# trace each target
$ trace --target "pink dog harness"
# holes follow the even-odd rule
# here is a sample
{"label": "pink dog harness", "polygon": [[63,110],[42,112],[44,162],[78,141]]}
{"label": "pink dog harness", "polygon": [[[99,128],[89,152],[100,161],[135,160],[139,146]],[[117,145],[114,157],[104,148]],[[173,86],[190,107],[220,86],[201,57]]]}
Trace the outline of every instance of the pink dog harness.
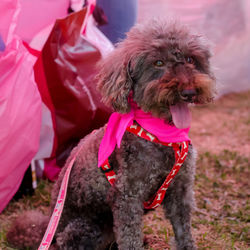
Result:
{"label": "pink dog harness", "polygon": [[173,147],[175,154],[175,164],[156,194],[148,201],[144,203],[144,209],[152,209],[158,207],[163,201],[166,191],[174,177],[175,177],[186,158],[188,151],[188,146],[190,141],[188,134],[190,128],[180,129],[165,123],[162,119],[154,118],[150,113],[146,113],[139,109],[135,103],[132,103],[132,107],[130,113],[127,114],[113,113],[110,118],[103,138],[100,145],[98,157],[98,165],[106,176],[110,184],[114,187],[116,175],[108,161],[109,157],[115,149],[116,145],[120,148],[122,138],[126,130],[127,131],[136,135],[146,140],[166,146]]}

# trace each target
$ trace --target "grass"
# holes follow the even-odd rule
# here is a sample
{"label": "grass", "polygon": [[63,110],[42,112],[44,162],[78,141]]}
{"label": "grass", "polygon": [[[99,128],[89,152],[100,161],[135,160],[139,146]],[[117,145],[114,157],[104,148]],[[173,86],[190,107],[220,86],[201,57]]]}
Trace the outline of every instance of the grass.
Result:
{"label": "grass", "polygon": [[[249,160],[239,155],[238,153],[226,150],[218,154],[210,154],[208,151],[200,155],[197,162],[197,172],[195,180],[195,188],[197,208],[194,214],[192,223],[194,235],[199,249],[250,249],[249,226],[250,219],[249,214],[250,205],[247,199],[249,196]],[[165,249],[169,248],[169,239],[174,236],[170,224],[164,220],[153,219],[158,218],[161,213],[162,217],[164,212],[160,209],[152,212],[145,221],[144,232],[148,238],[156,239],[162,244],[152,249],[161,249],[165,240]],[[151,246],[155,243],[151,240]]]}
{"label": "grass", "polygon": [[10,225],[10,221],[11,221],[18,216],[16,215],[22,214],[24,211],[32,209],[37,209],[45,213],[47,212],[49,207],[50,201],[50,192],[52,185],[53,184],[46,180],[42,180],[38,182],[38,186],[36,190],[35,189],[35,194],[31,196],[26,196],[21,199],[17,201],[10,202],[3,212],[0,215],[0,249],[3,250],[14,250],[14,248],[11,248],[6,241],[6,233]]}
{"label": "grass", "polygon": [[[193,224],[198,230],[201,229],[200,224],[206,226],[206,239],[209,239],[210,235],[213,235],[211,242],[212,249],[235,249],[246,249],[250,247],[249,228],[250,217],[249,214],[249,181],[248,179],[250,175],[249,168],[249,160],[235,152],[225,150],[218,155],[212,154],[207,152],[200,156],[197,164],[196,187],[197,210]],[[203,245],[203,235],[199,233],[198,236],[198,245]],[[213,238],[215,238],[216,242],[212,242]],[[206,176],[203,175],[205,171]]]}

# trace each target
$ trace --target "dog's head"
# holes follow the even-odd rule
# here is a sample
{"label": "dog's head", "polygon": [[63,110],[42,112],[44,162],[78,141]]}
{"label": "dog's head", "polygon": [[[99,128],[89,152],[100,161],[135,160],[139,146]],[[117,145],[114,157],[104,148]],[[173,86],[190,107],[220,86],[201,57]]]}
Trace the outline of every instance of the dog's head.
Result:
{"label": "dog's head", "polygon": [[187,103],[203,104],[211,102],[215,93],[215,79],[210,68],[209,59],[211,55],[208,47],[205,41],[201,36],[190,33],[187,28],[177,23],[169,23],[154,20],[146,25],[140,24],[131,29],[125,40],[118,44],[117,48],[106,58],[99,63],[99,73],[97,77],[98,83],[98,87],[103,96],[103,100],[106,104],[110,105],[118,112],[125,113],[130,111],[130,105],[128,101],[128,96],[132,93],[133,99],[142,110],[146,112],[150,112],[156,117],[161,118],[170,123],[174,122],[177,127],[187,127],[185,120],[187,116]]}

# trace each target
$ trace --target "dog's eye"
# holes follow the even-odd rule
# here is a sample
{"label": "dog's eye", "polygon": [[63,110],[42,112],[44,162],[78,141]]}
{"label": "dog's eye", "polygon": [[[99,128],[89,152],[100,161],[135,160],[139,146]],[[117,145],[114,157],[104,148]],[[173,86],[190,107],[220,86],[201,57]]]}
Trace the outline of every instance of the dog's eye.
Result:
{"label": "dog's eye", "polygon": [[154,65],[157,67],[161,67],[165,65],[163,61],[162,60],[158,60],[154,62]]}
{"label": "dog's eye", "polygon": [[187,57],[186,60],[187,63],[190,64],[194,64],[194,60],[193,57]]}

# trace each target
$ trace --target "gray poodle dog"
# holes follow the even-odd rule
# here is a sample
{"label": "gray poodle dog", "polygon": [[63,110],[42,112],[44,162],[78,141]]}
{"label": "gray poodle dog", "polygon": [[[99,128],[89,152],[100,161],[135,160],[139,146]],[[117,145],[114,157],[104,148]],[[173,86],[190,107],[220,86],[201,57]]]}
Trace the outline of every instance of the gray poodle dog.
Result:
{"label": "gray poodle dog", "polygon": [[[153,197],[166,178],[175,163],[175,155],[172,147],[158,144],[147,140],[127,131],[123,135],[120,147],[115,147],[109,158],[109,162],[116,175],[115,184],[111,186],[105,175],[98,167],[98,151],[106,130],[106,125],[82,139],[79,144],[72,152],[66,165],[78,151],[70,177],[66,200],[62,216],[54,238],[54,249],[104,249],[115,240],[120,250],[139,250],[143,248],[142,218],[145,212],[143,203]],[[139,24],[132,28],[125,40],[119,43],[113,52],[100,62],[98,66],[99,72],[97,79],[98,88],[102,94],[104,103],[110,106],[119,114],[128,114],[131,110],[131,99],[142,112],[148,113],[172,127],[185,128],[189,126],[190,118],[186,108],[188,103],[203,104],[212,102],[215,92],[215,79],[211,70],[209,60],[211,55],[208,46],[203,38],[199,35],[191,33],[186,27],[175,22],[167,22],[156,20],[151,21],[145,25]],[[196,249],[191,232],[191,212],[194,205],[193,187],[195,168],[195,150],[190,142],[187,156],[182,166],[167,190],[162,204],[166,217],[170,220],[173,227],[177,249]],[[45,228],[47,217],[43,220],[36,214],[39,219],[33,218],[32,224],[34,232],[25,233],[22,227],[23,221],[19,221],[8,233],[8,240],[20,248],[28,246],[35,248],[40,242]],[[66,169],[66,166],[62,171],[58,180],[54,186],[52,194],[52,209],[55,204],[59,188]],[[180,107],[174,112],[172,107]],[[31,221],[33,216],[27,216]]]}

